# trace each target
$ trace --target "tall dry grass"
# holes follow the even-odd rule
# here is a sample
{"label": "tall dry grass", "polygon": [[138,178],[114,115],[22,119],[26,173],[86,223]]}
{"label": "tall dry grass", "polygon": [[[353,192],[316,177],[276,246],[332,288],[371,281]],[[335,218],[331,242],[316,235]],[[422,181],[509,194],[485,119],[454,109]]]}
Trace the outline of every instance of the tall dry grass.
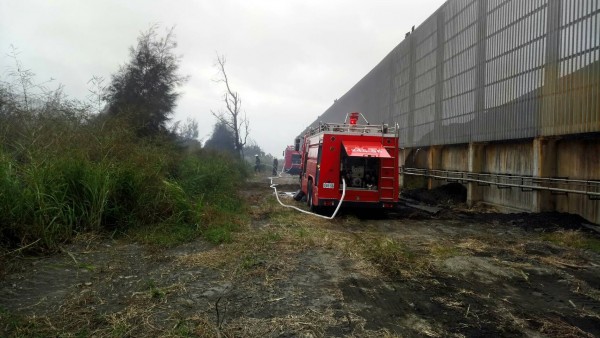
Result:
{"label": "tall dry grass", "polygon": [[139,240],[162,245],[169,245],[203,235],[215,242],[226,240],[230,233],[242,222],[243,204],[237,196],[237,189],[249,172],[244,164],[226,155],[200,150],[186,151],[175,135],[167,132],[151,137],[138,137],[130,121],[92,113],[88,106],[62,98],[57,94],[29,97],[27,103],[13,88],[0,81],[0,247],[10,250],[35,244],[32,248],[43,250],[55,249],[78,233],[88,231],[105,231],[116,234],[125,233]]}

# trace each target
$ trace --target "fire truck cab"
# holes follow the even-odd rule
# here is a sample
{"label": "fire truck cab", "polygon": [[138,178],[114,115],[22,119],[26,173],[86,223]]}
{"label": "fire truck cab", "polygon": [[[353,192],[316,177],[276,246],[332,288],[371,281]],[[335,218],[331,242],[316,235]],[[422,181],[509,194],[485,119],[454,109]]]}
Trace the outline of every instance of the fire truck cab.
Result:
{"label": "fire truck cab", "polygon": [[[343,124],[330,123],[322,124],[306,133],[301,146],[302,159],[301,174],[301,190],[306,196],[307,203],[311,210],[318,210],[322,207],[337,205],[342,197],[343,179],[346,185],[345,195],[343,201],[344,206],[384,208],[393,208],[397,204],[399,192],[398,177],[398,142],[397,127],[390,128],[387,124],[377,125],[370,125],[360,113],[355,112],[347,115]],[[360,117],[367,123],[363,125],[357,124]]]}

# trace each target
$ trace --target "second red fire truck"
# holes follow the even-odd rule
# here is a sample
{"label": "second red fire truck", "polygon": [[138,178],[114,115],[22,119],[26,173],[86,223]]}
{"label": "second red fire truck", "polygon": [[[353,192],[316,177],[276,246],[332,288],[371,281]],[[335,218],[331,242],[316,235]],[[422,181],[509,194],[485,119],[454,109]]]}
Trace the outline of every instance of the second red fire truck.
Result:
{"label": "second red fire truck", "polygon": [[289,145],[291,146],[287,146],[283,153],[284,158],[284,162],[283,171],[292,175],[299,175],[301,166],[301,153],[295,149],[294,145]]}
{"label": "second red fire truck", "polygon": [[[297,140],[297,146],[302,153],[301,176],[301,189],[311,210],[317,210],[321,207],[337,206],[342,196],[344,179],[346,186],[343,206],[392,208],[397,204],[399,192],[398,177],[398,142],[397,127],[389,127],[385,124],[370,126],[362,114],[354,112],[347,115],[343,124],[330,123],[322,124],[306,133],[303,140]],[[367,124],[358,124],[361,117]]]}

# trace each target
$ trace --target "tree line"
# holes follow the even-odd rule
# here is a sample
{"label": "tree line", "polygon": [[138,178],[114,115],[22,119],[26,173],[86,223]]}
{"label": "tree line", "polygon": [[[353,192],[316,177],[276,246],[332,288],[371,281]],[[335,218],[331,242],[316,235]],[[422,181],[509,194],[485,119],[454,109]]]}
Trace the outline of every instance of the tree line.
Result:
{"label": "tree line", "polygon": [[[107,113],[114,116],[123,116],[132,120],[138,134],[145,136],[169,131],[167,124],[173,114],[179,94],[175,90],[186,81],[188,77],[178,74],[180,58],[175,54],[176,42],[173,29],[168,30],[164,36],[159,36],[155,26],[139,36],[136,47],[130,47],[130,61],[121,67],[112,77],[110,85],[106,88],[103,98],[107,103]],[[224,84],[225,90],[223,97],[225,110],[210,111],[218,121],[215,125],[211,137],[204,145],[209,148],[227,152],[242,158],[249,134],[249,121],[245,113],[242,114],[240,94],[232,88],[225,68],[226,60],[224,56],[217,54],[217,67],[220,77],[218,82]],[[195,120],[189,118],[185,123],[177,122],[169,129],[186,140],[197,139],[199,126]]]}

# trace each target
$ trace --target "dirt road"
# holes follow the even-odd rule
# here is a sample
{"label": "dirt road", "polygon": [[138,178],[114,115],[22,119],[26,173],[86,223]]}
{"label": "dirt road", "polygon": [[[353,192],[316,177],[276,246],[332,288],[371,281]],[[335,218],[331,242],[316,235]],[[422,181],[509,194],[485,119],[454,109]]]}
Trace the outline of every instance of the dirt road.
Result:
{"label": "dirt road", "polygon": [[[355,214],[346,210],[332,222],[279,207],[265,179],[249,185],[243,197],[249,201],[252,220],[246,228],[236,234],[232,243],[215,246],[199,240],[169,250],[158,250],[122,240],[116,241],[93,235],[82,236],[60,254],[43,259],[15,258],[10,261],[9,271],[0,282],[0,336],[195,337],[319,337],[332,336],[383,337],[492,337],[589,337],[600,336],[600,240],[594,234],[571,230],[579,227],[578,218],[562,215],[506,215],[447,210],[434,217],[408,208],[385,216]],[[297,203],[288,196],[281,195],[289,204]]]}

